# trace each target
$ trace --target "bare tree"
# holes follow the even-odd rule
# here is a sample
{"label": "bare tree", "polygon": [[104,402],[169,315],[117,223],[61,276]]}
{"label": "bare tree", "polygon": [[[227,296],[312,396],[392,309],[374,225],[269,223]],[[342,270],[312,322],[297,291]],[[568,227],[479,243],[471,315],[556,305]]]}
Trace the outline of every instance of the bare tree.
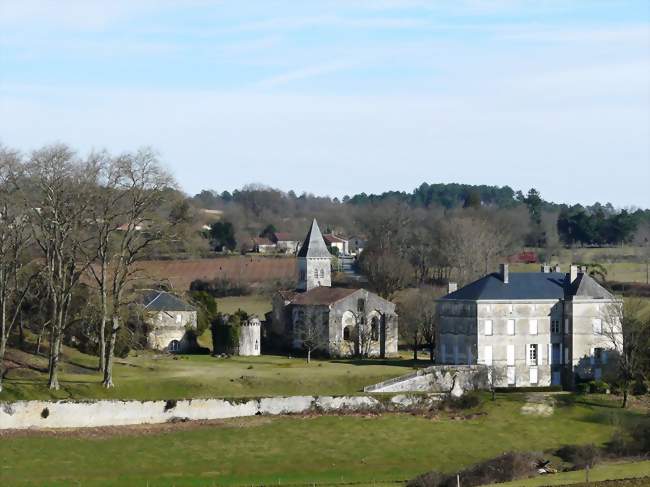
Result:
{"label": "bare tree", "polygon": [[644,366],[647,362],[650,351],[648,348],[650,332],[650,320],[645,312],[646,305],[642,300],[635,298],[630,298],[623,300],[618,300],[607,306],[603,312],[601,336],[615,355],[614,359],[616,364],[616,379],[619,383],[623,396],[622,408],[627,407],[629,391],[634,380],[643,376]]}
{"label": "bare tree", "polygon": [[299,318],[295,326],[295,335],[300,342],[302,347],[307,353],[307,362],[311,363],[311,355],[313,351],[320,349],[327,349],[329,344],[327,329],[328,325],[326,312],[322,314],[314,312],[305,312],[301,310]]}
{"label": "bare tree", "polygon": [[419,347],[426,343],[430,352],[430,360],[434,359],[436,328],[436,310],[435,295],[433,290],[429,288],[420,288],[422,289],[411,290],[398,304],[398,312],[400,316],[400,331],[405,339],[408,340],[413,348],[413,359],[417,361]]}
{"label": "bare tree", "polygon": [[393,296],[395,292],[407,286],[413,275],[412,267],[406,259],[401,257],[389,249],[383,248],[371,247],[363,252],[360,263],[362,271],[378,294],[384,298],[389,299]]}
{"label": "bare tree", "polygon": [[50,309],[49,373],[48,386],[52,389],[59,389],[58,373],[60,352],[64,331],[68,323],[71,300],[81,277],[86,271],[90,261],[85,258],[87,254],[85,247],[89,240],[87,229],[88,206],[93,182],[86,165],[77,159],[74,153],[66,145],[52,145],[35,151],[26,167],[28,179],[34,188],[24,188],[23,193],[24,202],[32,224],[32,234],[42,254],[47,285],[49,289]]}
{"label": "bare tree", "polygon": [[[101,242],[98,246],[100,256],[100,264],[105,262],[107,275],[101,272],[95,274],[96,279],[105,294],[102,320],[105,324],[110,317],[111,328],[106,347],[103,374],[103,386],[107,388],[113,387],[113,368],[115,344],[121,324],[120,314],[124,306],[130,303],[127,293],[129,284],[137,278],[138,270],[135,264],[145,250],[152,242],[162,240],[169,225],[160,219],[157,210],[160,205],[166,189],[174,185],[173,179],[161,166],[154,152],[149,149],[142,149],[134,154],[124,154],[104,165],[104,184],[99,213],[107,216],[111,220],[111,224],[101,225]],[[112,202],[121,209],[109,210],[105,207]]]}
{"label": "bare tree", "polygon": [[30,240],[27,221],[18,203],[17,197],[18,187],[18,180],[21,168],[21,161],[18,153],[0,146],[0,391],[2,391],[2,383],[5,372],[4,367],[4,359],[10,334],[21,313],[22,306],[30,284],[37,271],[27,264],[26,253]]}

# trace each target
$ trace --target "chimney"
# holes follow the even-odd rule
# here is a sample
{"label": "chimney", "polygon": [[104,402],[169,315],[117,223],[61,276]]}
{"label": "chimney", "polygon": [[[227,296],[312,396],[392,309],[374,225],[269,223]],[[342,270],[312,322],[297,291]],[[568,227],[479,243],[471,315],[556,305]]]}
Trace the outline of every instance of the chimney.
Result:
{"label": "chimney", "polygon": [[546,264],[543,264],[541,267],[541,272],[544,273],[550,273],[550,265]]}
{"label": "chimney", "polygon": [[509,267],[507,263],[502,263],[504,264],[500,264],[500,274],[502,281],[506,284],[510,283],[509,282]]}
{"label": "chimney", "polygon": [[560,273],[561,272],[561,268],[559,264],[556,264],[554,270],[556,273]]}
{"label": "chimney", "polygon": [[449,294],[456,291],[458,288],[458,284],[455,282],[449,282],[448,285],[448,294]]}
{"label": "chimney", "polygon": [[570,283],[572,283],[576,280],[578,273],[578,266],[572,264],[570,267],[569,279]]}

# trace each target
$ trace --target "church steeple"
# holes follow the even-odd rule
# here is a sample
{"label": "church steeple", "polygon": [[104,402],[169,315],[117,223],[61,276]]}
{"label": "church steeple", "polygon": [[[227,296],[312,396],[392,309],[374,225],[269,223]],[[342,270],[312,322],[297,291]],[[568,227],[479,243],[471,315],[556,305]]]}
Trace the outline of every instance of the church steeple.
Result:
{"label": "church steeple", "polygon": [[331,287],[331,255],[326,245],[315,218],[297,255],[299,271],[300,275],[298,285],[298,289],[304,291],[308,291],[316,287],[323,286]]}

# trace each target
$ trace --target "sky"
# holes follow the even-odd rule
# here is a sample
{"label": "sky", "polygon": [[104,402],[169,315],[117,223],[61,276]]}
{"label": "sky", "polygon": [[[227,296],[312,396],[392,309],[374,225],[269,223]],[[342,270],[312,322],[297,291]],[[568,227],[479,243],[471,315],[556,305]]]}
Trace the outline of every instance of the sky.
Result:
{"label": "sky", "polygon": [[252,183],[331,196],[399,190],[410,191],[425,181],[502,185],[524,190],[535,186],[546,200],[571,203],[611,202],[618,207],[650,207],[650,3],[646,0],[286,0],[0,0],[0,143],[28,152],[47,143],[66,142],[83,155],[100,148],[117,153],[153,146],[188,195],[204,189],[231,190]]}

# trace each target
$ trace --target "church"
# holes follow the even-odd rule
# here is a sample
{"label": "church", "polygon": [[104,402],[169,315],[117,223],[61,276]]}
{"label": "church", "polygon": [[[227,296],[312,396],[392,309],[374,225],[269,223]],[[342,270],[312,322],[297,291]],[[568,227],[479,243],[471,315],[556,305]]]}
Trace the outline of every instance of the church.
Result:
{"label": "church", "polygon": [[315,349],[334,357],[360,356],[373,357],[385,357],[398,353],[398,317],[395,310],[395,304],[365,289],[360,288],[332,287],[331,272],[331,256],[315,218],[297,255],[299,276],[297,289],[278,291],[273,299],[273,308],[269,332],[273,340],[284,348],[296,350],[304,349],[307,341]]}

